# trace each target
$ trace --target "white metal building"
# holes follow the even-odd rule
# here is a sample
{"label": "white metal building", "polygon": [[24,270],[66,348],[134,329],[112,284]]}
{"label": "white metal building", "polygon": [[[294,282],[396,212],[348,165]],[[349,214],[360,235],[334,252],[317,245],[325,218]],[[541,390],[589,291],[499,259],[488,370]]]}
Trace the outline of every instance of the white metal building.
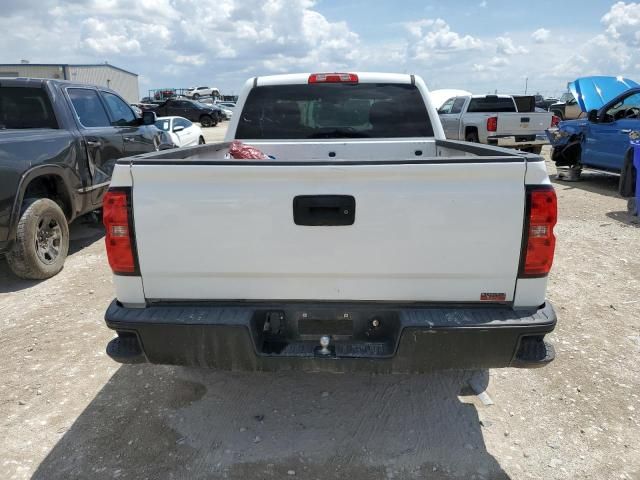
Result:
{"label": "white metal building", "polygon": [[135,103],[139,101],[138,75],[115,66],[107,64],[41,64],[22,63],[18,64],[0,64],[0,77],[25,77],[61,79],[107,87],[117,92],[130,103]]}

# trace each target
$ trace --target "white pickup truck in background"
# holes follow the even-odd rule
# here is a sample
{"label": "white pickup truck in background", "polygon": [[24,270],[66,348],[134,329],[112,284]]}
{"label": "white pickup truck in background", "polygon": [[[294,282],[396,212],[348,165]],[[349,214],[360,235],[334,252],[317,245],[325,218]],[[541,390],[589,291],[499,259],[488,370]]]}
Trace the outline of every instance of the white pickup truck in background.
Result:
{"label": "white pickup truck in background", "polygon": [[419,372],[442,368],[539,367],[554,359],[553,348],[543,338],[555,328],[556,314],[544,295],[555,246],[556,198],[541,157],[502,148],[446,140],[424,82],[417,76],[400,74],[336,73],[256,77],[245,83],[226,140],[239,140],[269,155],[264,159],[245,160],[229,158],[229,141],[119,160],[104,205],[107,251],[117,295],[105,314],[106,325],[117,332],[106,351],[116,361],[204,366],[227,369],[332,371]]}
{"label": "white pickup truck in background", "polygon": [[535,110],[535,96],[485,95],[464,95],[450,98],[437,110],[447,139],[461,140],[518,149],[539,154],[543,146],[549,143],[545,131],[558,123],[559,119],[549,112]]}

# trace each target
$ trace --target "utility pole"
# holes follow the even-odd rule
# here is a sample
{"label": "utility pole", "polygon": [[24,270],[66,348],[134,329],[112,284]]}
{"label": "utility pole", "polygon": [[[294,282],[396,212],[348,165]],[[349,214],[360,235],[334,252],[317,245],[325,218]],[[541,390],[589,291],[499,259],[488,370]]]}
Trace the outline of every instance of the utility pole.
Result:
{"label": "utility pole", "polygon": [[524,95],[528,94],[527,93],[528,85],[528,77],[525,77],[525,86]]}

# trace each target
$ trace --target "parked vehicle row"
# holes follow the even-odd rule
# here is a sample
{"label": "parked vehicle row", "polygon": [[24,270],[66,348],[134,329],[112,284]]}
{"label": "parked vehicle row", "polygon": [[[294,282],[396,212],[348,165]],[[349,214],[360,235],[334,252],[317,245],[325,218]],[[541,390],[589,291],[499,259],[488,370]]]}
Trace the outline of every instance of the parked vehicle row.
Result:
{"label": "parked vehicle row", "polygon": [[212,127],[216,125],[225,118],[225,114],[220,108],[215,105],[208,105],[197,101],[186,99],[177,99],[171,98],[158,105],[148,106],[143,107],[144,110],[154,112],[159,116],[178,116],[183,117],[193,122],[199,122],[204,127]]}
{"label": "parked vehicle row", "polygon": [[535,105],[536,107],[546,111],[550,111],[550,106],[557,103],[560,100],[556,98],[548,98],[538,94],[534,95],[535,99]]}

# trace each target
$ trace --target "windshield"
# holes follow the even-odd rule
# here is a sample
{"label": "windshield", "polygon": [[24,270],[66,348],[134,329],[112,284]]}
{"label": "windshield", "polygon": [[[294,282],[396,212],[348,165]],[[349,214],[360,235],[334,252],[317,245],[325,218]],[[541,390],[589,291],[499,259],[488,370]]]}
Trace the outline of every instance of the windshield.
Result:
{"label": "windshield", "polygon": [[433,130],[421,94],[414,85],[404,84],[365,83],[357,84],[336,83],[326,84],[281,85],[254,88],[249,94],[239,121],[236,137],[240,139],[301,139],[324,138],[378,138],[433,137]]}

